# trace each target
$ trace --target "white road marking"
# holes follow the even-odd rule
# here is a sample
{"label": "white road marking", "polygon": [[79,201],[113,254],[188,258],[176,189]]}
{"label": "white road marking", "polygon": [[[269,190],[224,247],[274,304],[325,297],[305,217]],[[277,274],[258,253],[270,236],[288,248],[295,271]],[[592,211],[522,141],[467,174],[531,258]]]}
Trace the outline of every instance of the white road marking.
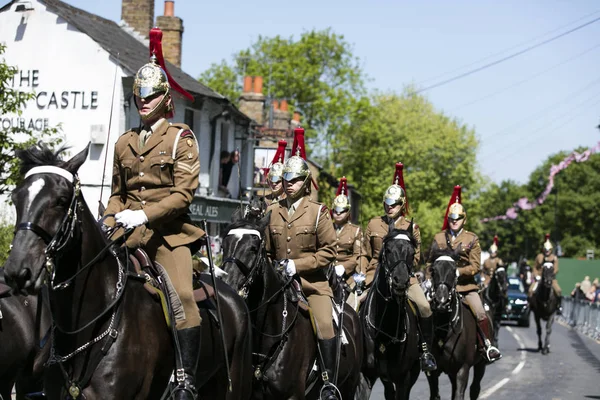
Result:
{"label": "white road marking", "polygon": [[[480,397],[482,399],[488,398],[503,386],[511,380],[508,377],[501,380],[493,386],[483,392]],[[525,365],[526,361],[526,351],[522,350],[520,356],[521,360],[517,366],[512,370],[512,375],[516,375],[522,370]],[[525,348],[524,343],[518,334],[517,335],[511,327],[506,327],[506,329],[514,338],[517,342],[520,348],[523,349]]]}

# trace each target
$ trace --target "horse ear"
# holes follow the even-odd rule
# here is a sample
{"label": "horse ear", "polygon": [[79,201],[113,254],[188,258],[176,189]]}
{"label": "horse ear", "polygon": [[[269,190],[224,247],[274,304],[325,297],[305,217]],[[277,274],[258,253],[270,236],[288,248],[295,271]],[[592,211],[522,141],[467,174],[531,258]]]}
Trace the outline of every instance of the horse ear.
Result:
{"label": "horse ear", "polygon": [[64,163],[63,168],[75,175],[82,164],[86,161],[89,152],[90,144],[90,142],[83,150],[68,161]]}
{"label": "horse ear", "polygon": [[463,246],[462,242],[456,249],[454,249],[453,253],[453,257],[456,261],[457,260],[460,258],[460,254],[462,253]]}
{"label": "horse ear", "polygon": [[243,216],[242,209],[238,207],[235,210],[232,214],[231,221],[233,223],[237,222],[243,218]]}
{"label": "horse ear", "polygon": [[268,225],[269,224],[272,212],[272,210],[269,210],[265,215],[259,222],[258,224],[260,228],[263,232]]}

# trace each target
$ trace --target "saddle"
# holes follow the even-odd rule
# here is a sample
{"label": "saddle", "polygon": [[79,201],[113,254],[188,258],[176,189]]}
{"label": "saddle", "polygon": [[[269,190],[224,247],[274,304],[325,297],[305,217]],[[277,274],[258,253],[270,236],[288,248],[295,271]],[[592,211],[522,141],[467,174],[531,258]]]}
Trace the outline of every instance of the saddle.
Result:
{"label": "saddle", "polygon": [[[181,302],[165,270],[159,263],[153,262],[143,249],[139,248],[129,254],[129,260],[138,278],[145,280],[144,287],[153,298],[160,301],[167,324],[170,326],[171,321],[169,316],[172,315],[176,318],[183,313]],[[216,310],[214,302],[215,292],[213,286],[206,282],[202,281],[200,277],[194,276],[194,299],[200,308],[204,308],[208,310]]]}

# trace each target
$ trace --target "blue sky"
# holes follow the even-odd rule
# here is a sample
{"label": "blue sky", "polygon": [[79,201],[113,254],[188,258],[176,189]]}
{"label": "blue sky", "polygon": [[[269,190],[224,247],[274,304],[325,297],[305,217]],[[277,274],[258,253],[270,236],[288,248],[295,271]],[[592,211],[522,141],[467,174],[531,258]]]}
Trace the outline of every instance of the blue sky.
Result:
{"label": "blue sky", "polygon": [[[470,68],[459,68],[469,64],[473,68],[521,49],[600,16],[600,3],[592,0],[563,0],[447,1],[339,0],[293,2],[280,0],[218,1],[176,0],[174,13],[184,19],[183,70],[196,77],[211,64],[227,58],[239,50],[247,47],[260,35],[299,36],[304,30],[332,28],[354,45],[354,54],[361,59],[372,89],[399,91],[407,84],[430,84],[436,82],[434,78],[449,72],[460,73]],[[550,154],[583,146],[588,147],[600,141],[600,132],[596,127],[600,122],[600,21],[530,52],[474,75],[426,92],[427,96],[437,108],[474,128],[481,142],[478,158],[483,172],[494,181],[509,179],[524,183],[535,167]],[[121,4],[120,0],[67,0],[69,4],[116,21],[120,20]],[[156,15],[163,15],[163,0],[155,0]],[[479,63],[475,62],[508,49],[495,57]]]}

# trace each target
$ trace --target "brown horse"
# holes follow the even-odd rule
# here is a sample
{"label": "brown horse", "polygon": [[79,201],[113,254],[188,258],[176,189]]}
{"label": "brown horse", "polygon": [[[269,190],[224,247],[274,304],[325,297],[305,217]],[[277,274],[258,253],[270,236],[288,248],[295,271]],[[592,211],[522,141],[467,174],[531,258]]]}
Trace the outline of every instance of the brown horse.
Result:
{"label": "brown horse", "polygon": [[443,371],[448,375],[452,386],[452,400],[463,400],[469,377],[469,372],[472,366],[474,371],[473,380],[470,387],[470,399],[477,399],[481,389],[481,381],[485,373],[486,365],[483,357],[477,349],[477,322],[475,316],[462,301],[460,295],[456,290],[456,264],[461,248],[440,250],[434,245],[432,252],[433,263],[431,267],[433,298],[431,306],[433,313],[435,332],[433,351],[439,368],[428,376],[431,400],[439,400],[439,376]]}
{"label": "brown horse", "polygon": [[[7,282],[20,292],[38,292],[45,284],[48,288],[53,327],[52,352],[44,376],[44,387],[48,398],[64,400],[67,396],[73,399],[160,399],[168,389],[175,362],[172,333],[168,328],[160,302],[154,300],[144,287],[145,277],[136,273],[126,257],[120,257],[124,249],[109,243],[83,199],[77,172],[87,157],[88,148],[66,162],[46,147],[40,146],[18,153],[24,180],[12,193],[12,199],[17,211],[17,224],[11,252],[5,266]],[[206,307],[202,307],[202,346],[196,382],[200,398],[236,400],[249,398],[251,386],[250,316],[244,301],[227,285],[217,280],[224,326],[219,326]],[[228,383],[225,351],[229,358],[232,382]],[[220,335],[222,329],[225,337],[224,347]]]}

